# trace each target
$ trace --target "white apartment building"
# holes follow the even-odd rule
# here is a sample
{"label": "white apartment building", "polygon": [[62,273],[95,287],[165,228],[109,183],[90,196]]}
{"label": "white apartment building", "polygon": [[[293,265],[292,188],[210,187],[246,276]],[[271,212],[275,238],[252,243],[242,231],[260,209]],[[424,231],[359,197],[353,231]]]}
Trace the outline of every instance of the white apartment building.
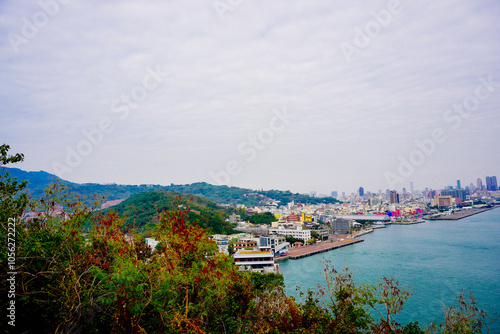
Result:
{"label": "white apartment building", "polygon": [[235,264],[239,266],[240,270],[261,272],[262,273],[271,273],[269,272],[279,273],[279,266],[274,263],[274,253],[271,251],[267,251],[245,250],[242,249],[237,251],[233,256],[235,260]]}
{"label": "white apartment building", "polygon": [[286,229],[282,227],[274,228],[269,229],[269,234],[276,234],[282,236],[291,236],[295,238],[304,240],[304,242],[307,242],[307,240],[311,239],[311,231],[309,230],[305,230],[300,226],[299,226],[295,229]]}

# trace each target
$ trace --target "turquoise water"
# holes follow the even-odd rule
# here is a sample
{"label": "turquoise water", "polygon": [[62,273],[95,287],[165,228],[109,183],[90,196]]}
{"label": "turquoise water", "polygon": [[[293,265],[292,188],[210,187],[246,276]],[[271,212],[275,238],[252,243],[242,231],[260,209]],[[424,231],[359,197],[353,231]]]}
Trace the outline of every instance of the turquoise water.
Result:
{"label": "turquoise water", "polygon": [[[456,302],[456,296],[463,288],[474,293],[480,308],[484,309],[491,313],[500,313],[500,208],[498,208],[456,221],[431,221],[410,226],[392,225],[363,236],[364,242],[297,260],[288,260],[280,263],[280,270],[284,276],[288,294],[296,294],[295,287],[300,286],[302,291],[317,288],[318,284],[324,285],[322,259],[331,260],[336,269],[347,267],[353,271],[357,282],[375,282],[383,276],[392,276],[410,288],[413,294],[405,305],[404,311],[395,319],[403,324],[417,319],[421,325],[427,325],[431,322],[440,322],[444,320],[443,305],[450,306]],[[491,333],[500,333],[500,320],[493,325]]]}

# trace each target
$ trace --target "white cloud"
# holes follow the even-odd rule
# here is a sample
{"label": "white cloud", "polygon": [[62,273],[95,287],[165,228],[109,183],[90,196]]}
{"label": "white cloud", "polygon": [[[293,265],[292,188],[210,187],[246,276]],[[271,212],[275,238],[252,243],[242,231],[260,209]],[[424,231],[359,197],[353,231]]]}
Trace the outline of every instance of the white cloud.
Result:
{"label": "white cloud", "polygon": [[[397,168],[397,156],[411,154],[415,140],[425,138],[434,128],[450,126],[443,122],[443,112],[474,92],[479,77],[498,72],[500,53],[499,5],[494,1],[463,2],[449,1],[419,3],[401,0],[401,13],[392,16],[390,23],[347,63],[341,50],[341,43],[353,43],[356,27],[362,29],[375,20],[371,13],[387,9],[388,2],[308,2],[283,0],[270,2],[244,1],[220,20],[210,1],[150,1],[72,2],[60,6],[59,12],[15,53],[8,38],[10,32],[22,36],[23,16],[29,20],[42,9],[35,3],[2,3],[0,29],[4,37],[0,42],[0,98],[1,102],[0,129],[2,140],[29,156],[23,168],[52,171],[52,162],[64,162],[67,146],[74,147],[84,139],[82,131],[96,128],[102,119],[110,118],[115,127],[81,164],[62,177],[83,182],[155,183],[210,181],[209,173],[233,159],[242,160],[237,150],[240,143],[269,125],[273,108],[285,107],[297,117],[231,182],[250,188],[279,188],[305,192],[312,190],[328,193],[333,190],[350,192],[361,185],[369,190],[386,189],[383,172]],[[485,173],[498,174],[498,159],[487,149],[500,140],[497,129],[500,92],[499,87],[457,131],[445,127],[450,139],[415,172],[415,183],[437,188],[461,178],[467,183]],[[113,102],[140,84],[150,69],[158,65],[171,74],[122,120],[112,109]],[[484,159],[465,161],[456,171],[457,159],[447,153],[457,149]]]}

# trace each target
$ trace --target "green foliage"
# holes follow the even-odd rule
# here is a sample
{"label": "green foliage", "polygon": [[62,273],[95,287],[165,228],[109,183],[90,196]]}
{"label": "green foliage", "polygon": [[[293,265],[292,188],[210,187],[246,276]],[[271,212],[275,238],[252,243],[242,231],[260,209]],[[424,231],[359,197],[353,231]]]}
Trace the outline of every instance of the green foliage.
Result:
{"label": "green foliage", "polygon": [[292,246],[295,242],[299,242],[304,243],[304,240],[302,239],[296,238],[292,236],[288,235],[286,235],[285,238],[286,242],[289,242]]}
{"label": "green foliage", "polygon": [[326,203],[338,203],[339,201],[331,197],[319,198],[311,197],[307,195],[276,190],[264,191],[258,191],[249,189],[220,185],[214,185],[204,182],[182,185],[176,185],[172,184],[168,186],[152,185],[128,185],[106,184],[106,185],[91,183],[79,184],[66,181],[61,179],[54,175],[44,172],[28,172],[15,168],[9,168],[10,174],[19,180],[24,179],[29,181],[29,191],[35,197],[39,197],[43,196],[43,190],[52,183],[64,183],[71,192],[84,196],[93,196],[95,195],[104,196],[106,200],[126,199],[132,195],[137,193],[158,190],[164,190],[178,193],[199,195],[209,199],[214,202],[224,204],[243,204],[247,206],[252,206],[265,205],[277,200],[280,205],[285,205],[292,201],[311,204]]}
{"label": "green foliage", "polygon": [[4,144],[0,146],[0,171],[4,170],[0,175],[0,222],[4,223],[10,218],[19,218],[22,214],[27,205],[28,201],[25,191],[27,185],[27,181],[19,181],[15,178],[10,177],[10,174],[3,166],[8,164],[20,162],[24,160],[24,155],[18,153],[14,155],[9,155],[8,153],[10,146]]}
{"label": "green foliage", "polygon": [[332,204],[339,203],[341,202],[332,197],[322,197],[324,198],[312,197],[305,194],[293,193],[289,191],[271,190],[270,191],[260,192],[259,193],[263,194],[280,202],[281,205],[286,205],[293,201],[296,203],[319,204],[325,203],[330,203]]}
{"label": "green foliage", "polygon": [[234,241],[233,240],[229,240],[228,245],[228,252],[231,257],[235,252],[234,243]]}
{"label": "green foliage", "polygon": [[250,216],[246,214],[242,215],[242,219],[243,221],[247,221],[253,224],[262,224],[271,225],[271,223],[277,221],[276,217],[271,213],[270,212],[267,212],[263,213],[257,213]]}
{"label": "green foliage", "polygon": [[212,233],[233,233],[232,226],[224,220],[228,215],[228,211],[220,207],[211,201],[203,197],[170,192],[163,190],[156,190],[156,191],[142,192],[134,195],[117,205],[102,211],[106,213],[114,211],[126,219],[124,225],[126,229],[140,229],[152,222],[156,224],[159,218],[159,214],[164,211],[178,210],[180,208],[189,208],[188,213],[189,221],[195,222],[200,226]]}

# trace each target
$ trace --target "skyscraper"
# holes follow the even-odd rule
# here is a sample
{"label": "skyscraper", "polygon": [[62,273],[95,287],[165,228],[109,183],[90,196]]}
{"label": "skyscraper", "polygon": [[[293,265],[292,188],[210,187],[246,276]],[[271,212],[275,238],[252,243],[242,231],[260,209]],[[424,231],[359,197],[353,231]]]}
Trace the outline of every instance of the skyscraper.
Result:
{"label": "skyscraper", "polygon": [[396,190],[392,190],[391,192],[390,190],[390,202],[391,204],[395,203],[399,203],[399,195]]}
{"label": "skyscraper", "polygon": [[457,180],[457,189],[461,189],[461,181],[459,180]]}
{"label": "skyscraper", "polygon": [[491,179],[488,175],[486,178],[486,190],[491,190]]}
{"label": "skyscraper", "polygon": [[362,196],[360,197],[364,196],[364,191],[363,187],[359,187],[359,196]]}
{"label": "skyscraper", "polygon": [[486,177],[486,182],[487,190],[492,191],[497,191],[498,189],[497,179],[496,176],[491,176],[493,177]]}
{"label": "skyscraper", "polygon": [[482,182],[481,178],[477,178],[477,188],[480,190],[482,190]]}

